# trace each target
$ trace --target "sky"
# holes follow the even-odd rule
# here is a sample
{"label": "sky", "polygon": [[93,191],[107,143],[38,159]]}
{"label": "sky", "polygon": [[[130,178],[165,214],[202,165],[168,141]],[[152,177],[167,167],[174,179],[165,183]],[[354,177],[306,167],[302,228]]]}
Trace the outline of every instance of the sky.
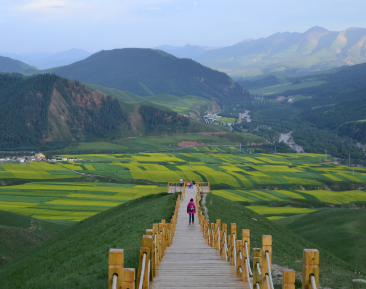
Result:
{"label": "sky", "polygon": [[303,32],[314,26],[319,26],[332,30],[339,31],[352,27],[366,27],[366,18],[363,13],[366,9],[366,0],[360,0],[208,0],[202,1],[176,0],[31,0],[0,0],[0,52],[21,53],[49,52],[54,53],[74,48],[80,48],[91,52],[128,47],[154,47],[160,45],[182,46],[186,44],[211,46],[215,47],[232,45],[245,39],[266,37],[277,32]]}

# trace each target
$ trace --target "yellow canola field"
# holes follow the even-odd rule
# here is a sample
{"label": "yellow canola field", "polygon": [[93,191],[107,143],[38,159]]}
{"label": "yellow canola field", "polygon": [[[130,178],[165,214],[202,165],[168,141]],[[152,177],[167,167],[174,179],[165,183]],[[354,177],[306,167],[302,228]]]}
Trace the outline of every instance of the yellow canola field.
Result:
{"label": "yellow canola field", "polygon": [[276,207],[256,206],[247,206],[248,209],[252,210],[257,213],[263,215],[272,215],[291,214],[301,214],[315,212],[316,210],[305,208],[285,207]]}
{"label": "yellow canola field", "polygon": [[[167,188],[154,185],[148,186],[143,186],[139,185],[135,186],[110,186],[110,184],[80,183],[49,183],[44,182],[40,183],[30,183],[21,185],[5,187],[0,187],[0,210],[12,212],[44,219],[53,219],[75,221],[79,221],[111,207],[116,206],[128,200],[151,194],[165,192]],[[38,202],[17,202],[15,201],[24,198],[34,200]]]}
{"label": "yellow canola field", "polygon": [[251,202],[252,200],[236,194],[228,191],[222,190],[216,190],[211,192],[215,195],[216,195],[220,196],[232,201],[246,201]]}
{"label": "yellow canola field", "polygon": [[360,190],[344,191],[336,191],[318,190],[315,190],[311,191],[302,191],[300,192],[305,193],[311,195],[315,197],[320,201],[333,204],[338,204],[354,202],[361,201],[363,202],[366,201],[366,192]]}

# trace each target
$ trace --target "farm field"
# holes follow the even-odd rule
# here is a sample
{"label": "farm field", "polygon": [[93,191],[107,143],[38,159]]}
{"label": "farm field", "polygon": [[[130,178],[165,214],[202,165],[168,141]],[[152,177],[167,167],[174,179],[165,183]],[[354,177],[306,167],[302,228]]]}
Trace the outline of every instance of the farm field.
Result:
{"label": "farm field", "polygon": [[366,170],[362,168],[355,168],[355,173],[345,167],[328,163],[319,165],[319,159],[323,156],[315,154],[275,154],[271,155],[243,153],[236,147],[228,147],[232,153],[228,153],[221,147],[209,147],[194,147],[197,153],[150,153],[128,154],[111,154],[63,155],[72,158],[84,159],[84,161],[76,162],[66,162],[61,164],[64,168],[89,174],[94,174],[123,179],[144,180],[159,183],[165,183],[179,180],[181,176],[186,181],[210,182],[214,189],[224,186],[228,187],[249,189],[258,188],[266,188],[271,185],[282,188],[317,187],[337,183],[348,183],[352,182],[361,183],[366,182]]}
{"label": "farm field", "polygon": [[[218,126],[212,126],[213,132],[201,132],[183,135],[164,136],[156,137],[152,136],[148,137],[134,137],[102,143],[103,145],[99,142],[86,142],[75,145],[62,150],[63,152],[73,154],[83,154],[91,152],[96,153],[98,149],[100,153],[137,153],[141,152],[163,150],[167,151],[175,149],[183,150],[185,152],[193,152],[193,149],[179,146],[181,142],[186,141],[197,142],[203,144],[225,146],[230,144],[239,145],[240,142],[243,145],[254,145],[263,143],[266,141],[261,137],[248,133],[238,134],[229,132],[229,128]],[[198,128],[196,129],[199,131],[199,123],[197,123]]]}
{"label": "farm field", "polygon": [[[247,208],[252,210],[259,214],[271,219],[277,219],[304,214],[311,213],[324,208],[326,203],[328,206],[341,205],[355,203],[366,203],[366,190],[337,191],[321,190],[237,190],[213,190],[212,193],[232,201],[243,202],[248,205]],[[314,204],[319,204],[317,205],[314,209]]]}
{"label": "farm field", "polygon": [[[240,152],[238,147],[232,146],[222,147],[208,146],[192,147],[193,152],[121,154],[101,154],[63,155],[79,161],[60,162],[56,164],[47,163],[7,164],[0,165],[0,176],[2,180],[15,179],[28,182],[24,184],[0,187],[0,210],[31,216],[35,218],[68,221],[80,221],[106,209],[144,195],[165,192],[166,183],[177,181],[181,178],[187,181],[210,182],[212,193],[230,200],[242,203],[258,213],[270,219],[277,219],[297,215],[304,215],[321,209],[327,204],[338,206],[360,202],[366,202],[366,193],[362,190],[353,190],[352,185],[357,184],[361,185],[366,182],[366,169],[360,168],[351,169],[329,163],[319,164],[319,158],[324,157],[317,154],[259,154],[247,152]],[[104,177],[101,183],[95,183],[95,179],[91,178],[90,183],[83,183],[85,176],[100,176]],[[343,190],[334,189],[333,186],[343,186]],[[77,182],[72,181],[82,177],[81,172],[85,175]],[[111,180],[119,183],[104,183]]]}
{"label": "farm field", "polygon": [[143,196],[165,192],[167,188],[156,186],[144,186],[123,184],[85,183],[71,183],[35,182],[14,186],[0,187],[0,210],[6,211],[33,217],[39,219],[43,219],[65,221],[80,221],[107,209],[116,206],[132,199],[135,199]]}

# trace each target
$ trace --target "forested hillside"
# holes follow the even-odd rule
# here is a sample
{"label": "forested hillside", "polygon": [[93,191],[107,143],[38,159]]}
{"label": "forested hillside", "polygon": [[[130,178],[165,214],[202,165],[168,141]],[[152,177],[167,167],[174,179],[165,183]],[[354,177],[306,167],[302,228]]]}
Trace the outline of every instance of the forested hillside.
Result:
{"label": "forested hillside", "polygon": [[28,69],[32,69],[33,68],[29,65],[18,60],[15,60],[11,58],[7,57],[0,56],[0,71],[5,72],[20,72]]}
{"label": "forested hillside", "polygon": [[316,125],[318,128],[335,130],[347,122],[357,121],[366,119],[366,65],[366,63],[348,67],[344,67],[333,73],[329,73],[305,77],[298,80],[303,81],[313,78],[327,82],[318,86],[295,90],[286,91],[283,95],[304,95],[312,98],[302,99],[293,105],[303,110],[303,117],[308,121]]}
{"label": "forested hillside", "polygon": [[147,49],[139,49],[129,48],[127,49],[117,49],[99,52],[91,56],[86,59],[70,65],[58,68],[52,70],[52,72],[60,76],[88,83],[101,85],[106,87],[115,88],[124,91],[129,91],[140,96],[151,96],[161,94],[167,94],[179,96],[192,95],[200,96],[211,100],[215,100],[219,103],[233,103],[250,97],[249,92],[244,89],[224,73],[213,70],[202,65],[190,59],[180,59],[159,50]]}
{"label": "forested hillside", "polygon": [[[303,86],[305,88],[286,90],[280,93],[272,92],[270,87],[263,88],[267,91],[262,98],[261,89],[256,90],[261,93],[255,97],[257,99],[245,103],[245,108],[250,111],[252,123],[241,123],[240,126],[255,134],[264,137],[271,142],[279,142],[280,134],[292,132],[293,140],[304,148],[305,152],[323,153],[327,152],[333,156],[345,159],[349,157],[366,161],[364,154],[356,142],[366,143],[366,127],[365,123],[366,117],[366,64],[351,65],[323,72],[314,73],[300,77],[289,77],[280,80],[286,82],[282,85],[293,86],[294,82],[299,87]],[[265,87],[271,78],[270,76],[257,80],[247,81],[251,85],[259,85]],[[279,85],[273,84],[272,88],[275,92]],[[242,105],[236,109],[244,109]],[[312,87],[314,82],[319,84]]]}
{"label": "forested hillside", "polygon": [[47,145],[56,147],[63,146],[69,141],[99,137],[104,137],[116,130],[122,122],[128,123],[127,116],[122,110],[119,102],[113,98],[98,92],[91,93],[86,87],[79,83],[63,79],[55,75],[46,74],[28,78],[6,75],[0,75],[0,145],[2,149],[35,148]]}

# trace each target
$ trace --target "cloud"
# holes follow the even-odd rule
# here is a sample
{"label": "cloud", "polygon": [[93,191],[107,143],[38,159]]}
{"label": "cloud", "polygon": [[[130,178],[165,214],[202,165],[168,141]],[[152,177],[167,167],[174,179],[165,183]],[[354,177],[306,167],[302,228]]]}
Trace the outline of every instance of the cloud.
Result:
{"label": "cloud", "polygon": [[197,5],[197,2],[193,2],[194,5]]}
{"label": "cloud", "polygon": [[155,11],[153,10],[157,11],[155,10],[161,10],[161,8],[159,7],[148,7],[150,8],[146,8],[146,10],[150,10]]}

